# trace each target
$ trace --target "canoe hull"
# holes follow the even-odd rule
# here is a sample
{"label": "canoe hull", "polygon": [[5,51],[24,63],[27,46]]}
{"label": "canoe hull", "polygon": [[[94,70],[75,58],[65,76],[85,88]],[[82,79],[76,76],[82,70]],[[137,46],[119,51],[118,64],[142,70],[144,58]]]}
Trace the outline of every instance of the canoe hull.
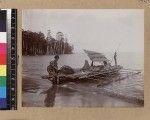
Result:
{"label": "canoe hull", "polygon": [[42,79],[46,79],[50,80],[53,84],[62,84],[70,82],[77,82],[75,83],[80,82],[96,82],[98,83],[104,81],[107,83],[106,80],[108,81],[108,79],[115,77],[119,74],[119,69],[120,71],[121,67],[113,67],[110,69],[98,71],[84,70],[85,71],[81,70],[77,72],[78,73],[68,75],[62,74],[58,74],[57,78],[53,78],[53,77],[48,75],[42,76]]}

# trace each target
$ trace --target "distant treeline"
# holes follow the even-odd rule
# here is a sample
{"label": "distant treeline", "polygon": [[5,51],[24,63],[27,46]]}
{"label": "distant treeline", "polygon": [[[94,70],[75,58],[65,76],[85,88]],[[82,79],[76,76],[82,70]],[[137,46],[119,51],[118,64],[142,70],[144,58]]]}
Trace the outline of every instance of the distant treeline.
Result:
{"label": "distant treeline", "polygon": [[71,54],[73,50],[73,46],[69,45],[69,44],[66,40],[62,39],[63,40],[57,40],[53,38],[48,39],[48,37],[45,37],[43,33],[41,32],[37,32],[39,33],[30,31],[29,30],[27,31],[22,30],[22,54],[25,55],[43,55],[50,54],[48,55],[63,54]]}

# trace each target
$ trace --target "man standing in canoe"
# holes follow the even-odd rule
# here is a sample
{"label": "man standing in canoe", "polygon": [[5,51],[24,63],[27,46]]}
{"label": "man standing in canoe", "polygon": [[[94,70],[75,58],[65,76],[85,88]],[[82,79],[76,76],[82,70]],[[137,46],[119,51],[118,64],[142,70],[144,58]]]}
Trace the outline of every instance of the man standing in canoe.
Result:
{"label": "man standing in canoe", "polygon": [[115,66],[117,66],[117,52],[115,52],[114,55]]}
{"label": "man standing in canoe", "polygon": [[52,79],[53,84],[59,84],[58,71],[59,71],[58,68],[58,63],[57,63],[59,59],[59,56],[57,55],[55,55],[54,60],[50,62],[50,64],[47,68],[47,70],[50,76],[52,76],[53,80]]}

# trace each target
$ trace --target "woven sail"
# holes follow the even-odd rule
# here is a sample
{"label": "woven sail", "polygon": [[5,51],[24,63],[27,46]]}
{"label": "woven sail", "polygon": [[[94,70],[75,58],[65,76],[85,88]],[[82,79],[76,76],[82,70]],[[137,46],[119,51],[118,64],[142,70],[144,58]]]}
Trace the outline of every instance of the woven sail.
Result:
{"label": "woven sail", "polygon": [[87,54],[91,61],[96,62],[110,61],[101,53],[95,52],[93,51],[85,50],[83,51]]}

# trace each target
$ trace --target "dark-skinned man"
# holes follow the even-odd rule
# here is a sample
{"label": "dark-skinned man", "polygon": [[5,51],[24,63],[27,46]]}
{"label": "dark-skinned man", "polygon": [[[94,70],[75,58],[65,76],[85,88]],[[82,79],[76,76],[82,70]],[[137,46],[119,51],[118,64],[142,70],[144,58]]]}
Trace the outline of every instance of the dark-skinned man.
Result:
{"label": "dark-skinned man", "polygon": [[47,68],[47,70],[50,76],[52,76],[53,80],[52,79],[53,84],[59,84],[58,71],[59,71],[58,68],[58,64],[59,56],[57,55],[55,55],[54,58],[55,59],[51,61],[50,64]]}

